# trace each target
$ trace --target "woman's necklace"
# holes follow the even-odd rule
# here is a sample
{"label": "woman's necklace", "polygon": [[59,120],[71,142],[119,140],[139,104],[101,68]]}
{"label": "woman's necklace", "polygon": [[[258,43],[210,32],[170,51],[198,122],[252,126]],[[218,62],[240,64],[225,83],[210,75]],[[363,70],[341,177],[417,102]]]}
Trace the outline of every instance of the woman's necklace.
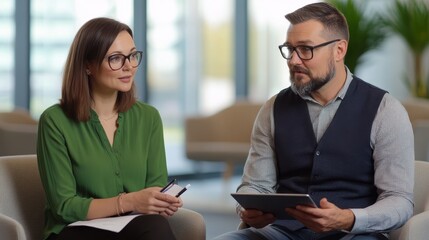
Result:
{"label": "woman's necklace", "polygon": [[110,116],[106,118],[104,118],[100,116],[99,115],[99,119],[107,122],[108,121],[112,119],[117,116],[118,113],[116,112],[114,113]]}

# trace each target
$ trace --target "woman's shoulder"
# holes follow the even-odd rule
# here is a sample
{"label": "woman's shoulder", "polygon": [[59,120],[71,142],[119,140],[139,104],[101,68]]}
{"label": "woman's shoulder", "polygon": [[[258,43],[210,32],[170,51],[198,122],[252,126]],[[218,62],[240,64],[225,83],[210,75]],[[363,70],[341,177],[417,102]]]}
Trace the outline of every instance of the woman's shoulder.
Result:
{"label": "woman's shoulder", "polygon": [[43,119],[52,118],[58,120],[63,119],[61,118],[66,118],[66,116],[64,112],[59,104],[55,104],[45,109],[41,115],[40,119],[42,120]]}
{"label": "woman's shoulder", "polygon": [[49,128],[53,127],[56,128],[60,128],[64,129],[71,125],[75,124],[75,122],[66,116],[65,112],[63,110],[59,104],[55,104],[45,109],[41,115],[39,121],[39,125],[42,126]]}
{"label": "woman's shoulder", "polygon": [[127,111],[133,114],[142,114],[149,115],[147,114],[159,115],[159,113],[157,109],[153,106],[149,104],[140,101],[136,101],[136,103]]}

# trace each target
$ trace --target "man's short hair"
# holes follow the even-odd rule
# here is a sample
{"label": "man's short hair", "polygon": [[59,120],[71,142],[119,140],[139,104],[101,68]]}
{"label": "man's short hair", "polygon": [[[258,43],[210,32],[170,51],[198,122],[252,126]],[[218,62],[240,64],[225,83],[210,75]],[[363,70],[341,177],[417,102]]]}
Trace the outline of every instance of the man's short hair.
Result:
{"label": "man's short hair", "polygon": [[295,11],[285,15],[285,18],[293,25],[301,23],[310,20],[315,20],[323,24],[324,28],[328,31],[328,34],[332,34],[336,37],[349,41],[349,31],[347,22],[345,16],[337,9],[331,5],[327,3],[323,2],[316,3],[310,4],[298,9]]}

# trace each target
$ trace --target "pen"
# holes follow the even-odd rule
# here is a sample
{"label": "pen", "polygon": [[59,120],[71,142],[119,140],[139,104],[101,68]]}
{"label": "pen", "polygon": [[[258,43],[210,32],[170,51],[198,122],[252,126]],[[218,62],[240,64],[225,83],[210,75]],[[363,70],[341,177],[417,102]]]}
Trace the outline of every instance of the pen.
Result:
{"label": "pen", "polygon": [[167,190],[175,183],[176,179],[172,179],[167,185],[160,190],[160,192],[165,192]]}
{"label": "pen", "polygon": [[181,191],[177,193],[176,197],[178,197],[188,189],[191,185],[189,184],[185,186]]}

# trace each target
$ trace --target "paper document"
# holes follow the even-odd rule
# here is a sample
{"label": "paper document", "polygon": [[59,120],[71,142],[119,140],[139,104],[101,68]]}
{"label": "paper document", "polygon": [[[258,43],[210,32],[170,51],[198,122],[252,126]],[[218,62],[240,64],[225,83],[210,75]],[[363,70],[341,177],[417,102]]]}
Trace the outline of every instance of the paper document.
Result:
{"label": "paper document", "polygon": [[78,221],[70,224],[67,226],[85,226],[97,228],[114,232],[119,232],[133,219],[142,214],[133,214],[131,215],[116,217],[101,218],[92,220],[84,221]]}

